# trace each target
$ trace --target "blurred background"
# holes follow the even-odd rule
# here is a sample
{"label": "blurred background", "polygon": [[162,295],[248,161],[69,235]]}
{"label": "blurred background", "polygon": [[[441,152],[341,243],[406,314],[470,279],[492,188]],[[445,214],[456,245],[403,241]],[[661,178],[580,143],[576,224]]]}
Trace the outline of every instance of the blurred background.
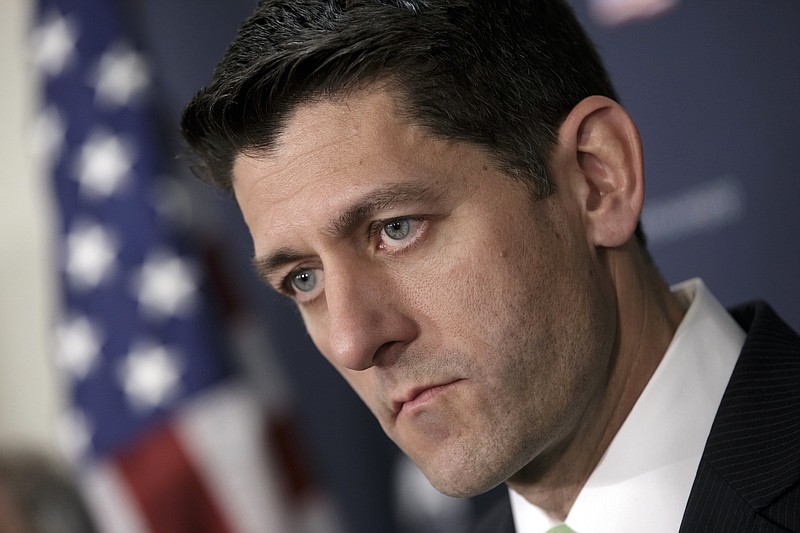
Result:
{"label": "blurred background", "polygon": [[[0,161],[4,162],[0,179],[0,524],[5,488],[28,496],[17,498],[24,519],[37,513],[29,500],[53,494],[65,471],[80,489],[99,532],[458,532],[498,493],[467,502],[437,496],[397,451],[353,393],[315,351],[291,306],[264,290],[249,271],[250,240],[232,201],[191,178],[181,159],[177,123],[182,106],[205,82],[254,0],[41,0],[4,0],[0,5]],[[726,306],[756,298],[768,300],[795,329],[800,328],[800,182],[796,127],[800,120],[800,6],[795,0],[755,2],[712,0],[574,0],[573,5],[600,49],[626,108],[640,127],[645,147],[647,186],[644,223],[653,256],[670,284],[699,275]],[[20,487],[19,479],[42,479],[42,489]]]}

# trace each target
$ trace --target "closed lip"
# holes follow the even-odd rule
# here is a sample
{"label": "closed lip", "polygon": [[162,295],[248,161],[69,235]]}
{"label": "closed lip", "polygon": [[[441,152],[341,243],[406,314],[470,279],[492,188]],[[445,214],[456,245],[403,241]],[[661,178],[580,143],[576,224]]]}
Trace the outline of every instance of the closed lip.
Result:
{"label": "closed lip", "polygon": [[398,416],[406,404],[412,403],[423,395],[429,392],[433,392],[438,389],[442,389],[462,380],[460,379],[453,380],[447,381],[421,386],[412,388],[396,399],[392,401],[392,407],[394,416]]}

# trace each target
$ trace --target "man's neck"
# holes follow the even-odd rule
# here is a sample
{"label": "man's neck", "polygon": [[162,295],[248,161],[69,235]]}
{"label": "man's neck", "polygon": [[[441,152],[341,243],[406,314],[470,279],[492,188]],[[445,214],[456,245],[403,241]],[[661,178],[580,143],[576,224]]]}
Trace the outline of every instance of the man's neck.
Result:
{"label": "man's neck", "polygon": [[625,420],[661,361],[686,310],[686,305],[674,296],[649,260],[645,258],[634,244],[630,243],[619,250],[606,250],[604,259],[608,267],[616,294],[617,329],[606,386],[589,406],[576,426],[550,449],[540,454],[507,482],[511,488],[558,520],[565,519],[582,488]]}

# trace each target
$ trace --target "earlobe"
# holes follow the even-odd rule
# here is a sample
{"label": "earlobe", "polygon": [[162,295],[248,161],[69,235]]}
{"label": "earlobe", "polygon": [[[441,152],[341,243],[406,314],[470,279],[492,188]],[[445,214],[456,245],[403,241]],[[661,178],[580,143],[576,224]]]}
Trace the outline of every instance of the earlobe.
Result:
{"label": "earlobe", "polygon": [[559,130],[559,144],[572,169],[570,186],[574,188],[584,213],[587,235],[594,246],[615,247],[625,244],[634,234],[642,208],[644,193],[644,178],[642,148],[638,130],[632,120],[620,105],[606,97],[592,96],[580,102],[570,113]]}

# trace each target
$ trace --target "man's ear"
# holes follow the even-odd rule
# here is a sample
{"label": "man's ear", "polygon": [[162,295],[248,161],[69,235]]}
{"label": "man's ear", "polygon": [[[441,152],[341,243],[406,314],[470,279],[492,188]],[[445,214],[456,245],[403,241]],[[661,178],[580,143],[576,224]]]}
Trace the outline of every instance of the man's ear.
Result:
{"label": "man's ear", "polygon": [[553,161],[559,168],[554,168],[560,187],[569,187],[579,201],[584,217],[587,235],[592,245],[604,247],[615,247],[623,245],[633,235],[641,213],[644,195],[644,172],[641,140],[636,126],[622,107],[612,100],[601,96],[590,96],[575,106],[560,127],[557,153]]}

